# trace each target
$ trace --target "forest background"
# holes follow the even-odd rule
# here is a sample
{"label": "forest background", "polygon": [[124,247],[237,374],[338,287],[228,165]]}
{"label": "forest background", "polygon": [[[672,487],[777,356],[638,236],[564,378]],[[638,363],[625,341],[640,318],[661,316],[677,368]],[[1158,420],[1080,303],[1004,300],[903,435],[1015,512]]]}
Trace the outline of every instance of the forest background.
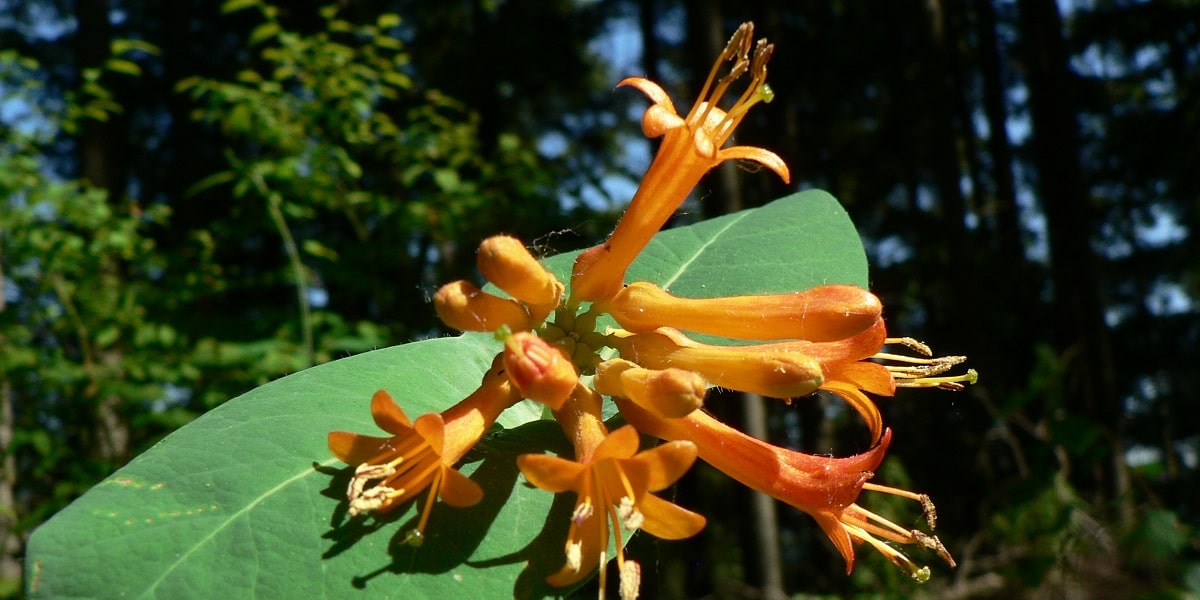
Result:
{"label": "forest background", "polygon": [[[930,342],[939,353],[966,354],[983,379],[964,393],[904,395],[879,402],[897,438],[878,481],[929,492],[938,506],[940,536],[960,562],[956,570],[940,568],[923,591],[939,598],[1084,597],[1195,597],[1200,594],[1200,421],[1197,417],[1200,269],[1194,229],[1200,194],[1200,1],[811,2],[479,0],[312,3],[2,0],[0,10],[0,569],[4,595],[19,595],[23,544],[37,525],[164,435],[229,398],[282,375],[365,350],[443,334],[428,299],[441,282],[473,276],[473,248],[497,229],[521,237],[544,254],[595,244],[619,216],[653,150],[636,123],[645,99],[612,86],[627,74],[658,80],[686,107],[730,32],[745,19],[778,45],[769,72],[776,101],[751,113],[738,140],[779,152],[792,169],[793,186],[731,167],[713,172],[676,220],[683,223],[758,205],[797,189],[822,187],[839,198],[860,228],[891,329]],[[915,585],[881,558],[864,552],[851,578],[808,516],[760,498],[699,466],[676,488],[675,500],[713,518],[695,543],[671,543],[640,537],[646,597],[844,595],[865,592],[911,594]],[[711,408],[776,442],[819,454],[861,448],[862,428],[831,399],[816,397],[789,404],[710,401]]]}

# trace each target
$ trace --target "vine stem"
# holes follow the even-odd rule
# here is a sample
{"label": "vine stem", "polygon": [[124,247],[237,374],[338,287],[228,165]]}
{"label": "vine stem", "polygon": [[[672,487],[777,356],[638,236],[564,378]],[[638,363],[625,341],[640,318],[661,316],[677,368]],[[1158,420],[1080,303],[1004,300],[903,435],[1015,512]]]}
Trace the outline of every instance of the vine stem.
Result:
{"label": "vine stem", "polygon": [[255,186],[266,196],[269,213],[274,224],[281,235],[293,275],[300,312],[304,354],[307,366],[312,366],[315,362],[313,338],[313,330],[307,280],[297,244],[288,226],[281,207],[282,201],[280,195],[267,187],[260,174],[254,173]]}

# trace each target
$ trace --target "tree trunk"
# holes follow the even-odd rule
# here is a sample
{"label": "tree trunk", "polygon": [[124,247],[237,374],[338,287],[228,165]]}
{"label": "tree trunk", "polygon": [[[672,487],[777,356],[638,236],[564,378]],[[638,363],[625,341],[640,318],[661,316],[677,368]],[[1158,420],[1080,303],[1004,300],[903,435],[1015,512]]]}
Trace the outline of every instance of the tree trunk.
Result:
{"label": "tree trunk", "polygon": [[[103,121],[85,119],[77,142],[80,173],[82,177],[93,185],[106,191],[108,200],[116,212],[127,209],[121,204],[125,186],[125,169],[119,158],[125,155],[120,148],[123,133],[116,118]],[[101,67],[109,56],[112,38],[112,31],[109,19],[111,9],[108,0],[82,0],[76,4],[76,16],[78,27],[75,38],[76,66],[81,75],[86,69]],[[121,411],[123,399],[114,395],[105,394],[101,385],[101,396],[95,403],[94,435],[97,457],[117,465],[128,459],[130,434],[127,421]],[[102,276],[113,286],[123,285],[122,267],[114,257],[109,259],[102,268]],[[123,358],[121,350],[114,346],[95,358],[104,366],[119,366]]]}
{"label": "tree trunk", "polygon": [[1057,3],[1038,0],[1021,0],[1018,4],[1021,31],[1023,36],[1032,128],[1032,157],[1037,176],[1037,190],[1047,221],[1054,300],[1052,308],[1056,330],[1053,334],[1062,356],[1067,357],[1064,406],[1069,414],[1090,419],[1108,435],[1113,448],[1111,460],[1071,471],[1072,481],[1100,503],[1126,498],[1128,486],[1124,469],[1124,454],[1120,436],[1122,414],[1115,388],[1110,338],[1104,319],[1095,257],[1089,248],[1094,221],[1081,164],[1081,143],[1077,125],[1078,102],[1063,30],[1063,22]]}
{"label": "tree trunk", "polygon": [[[9,380],[0,380],[0,516],[0,582],[19,580],[22,574],[21,560],[23,541],[15,528],[20,515],[16,502],[17,469],[12,447],[15,427],[14,420],[13,391]],[[6,308],[4,276],[0,269],[0,314],[4,313]],[[2,266],[3,250],[0,246],[0,266]]]}
{"label": "tree trunk", "polygon": [[1001,255],[1020,261],[1023,256],[1013,171],[1013,151],[1007,130],[1007,111],[1005,99],[1006,88],[1001,67],[999,41],[996,30],[999,25],[996,12],[991,0],[981,0],[977,3],[978,13],[979,64],[983,87],[983,104],[989,131],[987,143],[987,150],[991,160],[990,178],[992,182],[992,196],[986,204],[985,213],[990,215],[997,249]]}

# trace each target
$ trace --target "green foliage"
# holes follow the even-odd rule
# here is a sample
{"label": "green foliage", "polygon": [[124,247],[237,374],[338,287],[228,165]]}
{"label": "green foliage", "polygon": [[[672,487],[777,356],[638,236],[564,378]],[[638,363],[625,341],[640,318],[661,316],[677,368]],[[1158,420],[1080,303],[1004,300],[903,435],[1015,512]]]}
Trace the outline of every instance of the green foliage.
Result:
{"label": "green foliage", "polygon": [[[163,398],[166,386],[185,384],[189,373],[180,363],[180,341],[172,324],[148,317],[145,306],[155,290],[163,261],[149,232],[169,217],[165,206],[142,207],[131,201],[119,202],[86,181],[62,181],[48,174],[41,160],[46,129],[41,123],[27,128],[5,129],[0,156],[0,197],[6,200],[0,214],[0,269],[5,297],[0,325],[0,380],[16,405],[7,455],[21,458],[23,468],[22,491],[31,508],[19,512],[19,529],[34,526],[126,459],[127,443],[104,426],[106,418],[136,413],[135,427],[153,429],[156,413],[150,405]],[[55,116],[37,112],[31,121]],[[6,64],[33,65],[20,59]],[[13,101],[30,102],[28,94]]]}
{"label": "green foliage", "polygon": [[[514,462],[517,454],[569,448],[556,424],[541,422],[542,407],[525,402],[504,413],[497,428],[466,460],[465,471],[485,487],[485,502],[469,509],[435,508],[425,544],[415,551],[399,543],[416,518],[415,505],[380,520],[346,519],[343,493],[351,471],[329,456],[324,437],[330,429],[372,433],[368,402],[375,389],[389,389],[410,416],[443,410],[472,391],[500,345],[489,335],[472,334],[382,349],[326,364],[277,380],[224,404],[174,434],[99,485],[36,532],[29,545],[27,581],[30,597],[57,597],[89,593],[172,596],[202,589],[211,595],[269,588],[273,595],[310,595],[317,589],[329,596],[403,588],[409,597],[441,597],[448,590],[494,598],[511,590],[521,597],[548,593],[541,579],[559,568],[570,505],[521,482]],[[823,282],[862,283],[866,278],[866,260],[852,224],[832,196],[814,190],[769,205],[659,234],[631,268],[630,278],[653,281],[682,294],[700,296],[802,289]],[[547,261],[563,277],[569,272],[573,255],[559,255]],[[109,557],[114,553],[140,557],[115,564]]]}

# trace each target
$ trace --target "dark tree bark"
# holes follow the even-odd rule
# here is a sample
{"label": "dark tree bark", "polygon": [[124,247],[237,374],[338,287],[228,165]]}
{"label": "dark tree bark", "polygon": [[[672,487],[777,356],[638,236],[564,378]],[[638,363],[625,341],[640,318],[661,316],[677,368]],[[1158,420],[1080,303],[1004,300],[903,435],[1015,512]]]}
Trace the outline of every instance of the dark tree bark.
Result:
{"label": "dark tree bark", "polygon": [[[126,171],[122,158],[128,155],[121,146],[124,138],[122,127],[118,118],[100,120],[85,118],[77,141],[80,175],[93,185],[106,191],[108,200],[116,211],[128,210],[122,201],[126,186]],[[76,4],[76,17],[78,24],[75,39],[76,67],[81,79],[86,69],[100,68],[109,57],[113,33],[109,19],[111,7],[107,0],[82,0]],[[122,412],[123,398],[102,393],[102,397],[96,399],[92,435],[98,458],[117,464],[125,463],[130,453],[130,434],[128,422]],[[113,347],[85,360],[91,368],[119,367],[123,356],[119,348]],[[109,285],[120,286],[122,281],[121,265],[111,258],[103,267],[101,276],[109,280]]]}
{"label": "dark tree bark", "polygon": [[1016,260],[1022,260],[1023,254],[1013,171],[1014,154],[1007,130],[1008,113],[1005,100],[1006,87],[1001,66],[999,41],[996,31],[999,24],[996,12],[991,0],[980,0],[976,2],[978,22],[976,29],[979,41],[979,68],[982,79],[983,105],[989,130],[987,144],[990,161],[989,173],[993,189],[985,212],[990,214],[997,249],[1001,255]]}
{"label": "dark tree bark", "polygon": [[1047,220],[1053,290],[1054,339],[1063,357],[1067,359],[1064,406],[1069,414],[1090,419],[1108,435],[1112,446],[1111,460],[1072,470],[1070,479],[1084,490],[1092,492],[1100,506],[1104,501],[1125,498],[1128,485],[1125,479],[1122,444],[1119,436],[1122,413],[1116,392],[1111,344],[1103,313],[1096,259],[1089,247],[1095,221],[1081,164],[1081,144],[1077,121],[1078,102],[1058,3],[1038,0],[1021,0],[1018,5],[1021,30],[1023,34],[1032,132],[1032,160],[1037,173],[1037,192]]}

